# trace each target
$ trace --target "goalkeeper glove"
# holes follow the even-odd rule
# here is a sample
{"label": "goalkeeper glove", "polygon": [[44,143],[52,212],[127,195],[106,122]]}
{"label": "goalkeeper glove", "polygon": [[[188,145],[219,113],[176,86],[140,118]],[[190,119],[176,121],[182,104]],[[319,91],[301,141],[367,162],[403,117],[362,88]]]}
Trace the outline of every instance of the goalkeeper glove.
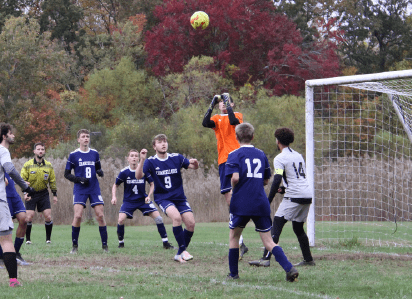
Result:
{"label": "goalkeeper glove", "polygon": [[227,108],[230,107],[230,97],[229,93],[225,93],[221,96],[222,98],[224,103]]}
{"label": "goalkeeper glove", "polygon": [[96,172],[99,177],[103,177],[104,175],[103,170],[101,169],[97,170]]}
{"label": "goalkeeper glove", "polygon": [[210,105],[210,109],[212,109],[213,111],[214,106],[221,100],[221,96],[219,95],[215,95],[212,100],[212,101]]}

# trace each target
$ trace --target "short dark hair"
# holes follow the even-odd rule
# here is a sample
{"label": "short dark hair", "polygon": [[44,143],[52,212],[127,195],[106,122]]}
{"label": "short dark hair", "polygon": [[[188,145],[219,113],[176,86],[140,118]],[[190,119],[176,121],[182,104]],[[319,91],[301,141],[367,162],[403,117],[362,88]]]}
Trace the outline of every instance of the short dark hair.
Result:
{"label": "short dark hair", "polygon": [[159,134],[155,136],[152,141],[152,145],[154,146],[157,140],[158,141],[163,141],[167,142],[167,136],[164,134]]}
{"label": "short dark hair", "polygon": [[249,123],[242,123],[238,125],[237,125],[235,129],[236,135],[237,138],[240,143],[249,143],[252,141],[254,134],[254,127]]}
{"label": "short dark hair", "polygon": [[12,132],[13,128],[13,126],[7,123],[0,123],[0,144],[3,140],[3,136],[5,136],[10,132]]}
{"label": "short dark hair", "polygon": [[38,145],[39,146],[45,147],[45,144],[42,142],[38,142],[34,144],[34,151]]}
{"label": "short dark hair", "polygon": [[90,135],[90,131],[86,129],[80,129],[77,133],[77,138],[79,138],[81,134],[84,134],[82,133]]}
{"label": "short dark hair", "polygon": [[287,146],[292,143],[294,142],[294,134],[293,130],[289,128],[284,127],[276,130],[274,135],[275,137],[282,145]]}

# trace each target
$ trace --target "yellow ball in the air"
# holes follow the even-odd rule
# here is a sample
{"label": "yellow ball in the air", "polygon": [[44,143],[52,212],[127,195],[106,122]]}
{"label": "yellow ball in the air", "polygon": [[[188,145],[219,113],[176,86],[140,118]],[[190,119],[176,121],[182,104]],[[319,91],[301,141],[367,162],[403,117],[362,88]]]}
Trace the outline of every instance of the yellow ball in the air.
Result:
{"label": "yellow ball in the air", "polygon": [[202,30],[207,28],[209,24],[209,17],[205,12],[201,11],[197,11],[191,16],[190,21],[191,24],[193,28],[197,30],[201,29]]}

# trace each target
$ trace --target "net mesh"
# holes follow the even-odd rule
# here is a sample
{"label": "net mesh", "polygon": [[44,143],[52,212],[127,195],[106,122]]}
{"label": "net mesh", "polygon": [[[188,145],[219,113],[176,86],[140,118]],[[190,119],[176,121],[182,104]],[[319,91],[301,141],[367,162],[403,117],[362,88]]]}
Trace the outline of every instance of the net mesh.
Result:
{"label": "net mesh", "polygon": [[314,141],[315,169],[314,167],[316,240],[338,240],[355,238],[362,242],[370,245],[391,246],[412,246],[412,164],[411,160],[412,96],[412,78],[373,82],[366,82],[353,84],[315,87],[313,95],[314,107]]}

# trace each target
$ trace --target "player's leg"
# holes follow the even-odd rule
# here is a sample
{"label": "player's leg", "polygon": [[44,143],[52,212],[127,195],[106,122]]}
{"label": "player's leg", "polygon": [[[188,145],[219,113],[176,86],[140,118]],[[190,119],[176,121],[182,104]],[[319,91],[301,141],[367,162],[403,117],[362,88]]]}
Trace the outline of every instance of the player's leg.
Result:
{"label": "player's leg", "polygon": [[[185,228],[183,233],[184,237],[185,244],[186,250],[190,243],[192,237],[194,233],[195,223],[194,214],[190,211],[188,211],[181,214],[183,223],[185,224]],[[193,259],[193,256],[188,253],[187,250],[182,252],[182,256],[184,260],[188,261]]]}
{"label": "player's leg", "polygon": [[239,253],[239,240],[243,230],[243,228],[239,227],[235,227],[232,229],[230,229],[229,240],[229,252],[228,256],[229,264],[229,268],[230,272],[227,277],[229,279],[238,279],[239,277],[238,269]]}
{"label": "player's leg", "polygon": [[103,204],[93,205],[94,212],[95,210],[96,219],[99,225],[99,231],[101,238],[102,243],[102,247],[105,252],[108,252],[108,247],[107,242],[108,238],[107,229],[106,223],[104,215],[104,206]]}
{"label": "player's leg", "polygon": [[185,260],[181,257],[181,255],[186,249],[185,245],[184,234],[182,226],[182,218],[180,213],[174,204],[170,203],[165,210],[162,205],[163,204],[159,205],[168,217],[172,219],[173,233],[177,242],[179,248],[177,253],[174,258],[174,260],[184,264]]}
{"label": "player's leg", "polygon": [[71,252],[73,254],[77,253],[78,246],[78,242],[80,230],[80,226],[82,217],[83,211],[85,207],[84,205],[79,203],[75,203],[73,207],[74,211],[74,215],[72,225],[72,244],[73,246]]}
{"label": "player's leg", "polygon": [[127,217],[126,213],[119,212],[119,215],[117,227],[117,231],[118,239],[119,243],[118,248],[124,248],[124,235],[125,231],[124,228],[124,223],[127,218]]}
{"label": "player's leg", "polygon": [[20,253],[20,250],[22,245],[24,241],[24,237],[26,232],[27,224],[26,216],[26,212],[21,212],[15,215],[15,216],[18,221],[18,227],[16,231],[16,233],[14,245],[16,253],[17,262],[21,265],[28,265],[28,264],[23,258]]}
{"label": "player's leg", "polygon": [[157,227],[159,235],[160,235],[163,243],[163,248],[166,249],[175,249],[173,245],[170,243],[169,242],[165,226],[163,222],[163,219],[158,211],[157,210],[146,214],[149,216],[153,219]]}
{"label": "player's leg", "polygon": [[47,244],[51,243],[51,237],[53,225],[51,214],[51,207],[49,194],[48,190],[45,190],[42,194],[41,192],[41,196],[39,199],[37,208],[39,213],[40,212],[44,214],[43,215],[45,219],[46,241]]}
{"label": "player's leg", "polygon": [[26,231],[26,244],[30,244],[32,243],[31,240],[32,222],[35,212],[34,207],[30,206],[27,203],[26,206],[26,224],[27,222]]}
{"label": "player's leg", "polygon": [[304,230],[304,222],[302,222],[292,221],[292,225],[293,229],[294,232],[297,237],[302,253],[303,257],[303,261],[295,265],[296,266],[315,266],[311,252],[308,238]]}

